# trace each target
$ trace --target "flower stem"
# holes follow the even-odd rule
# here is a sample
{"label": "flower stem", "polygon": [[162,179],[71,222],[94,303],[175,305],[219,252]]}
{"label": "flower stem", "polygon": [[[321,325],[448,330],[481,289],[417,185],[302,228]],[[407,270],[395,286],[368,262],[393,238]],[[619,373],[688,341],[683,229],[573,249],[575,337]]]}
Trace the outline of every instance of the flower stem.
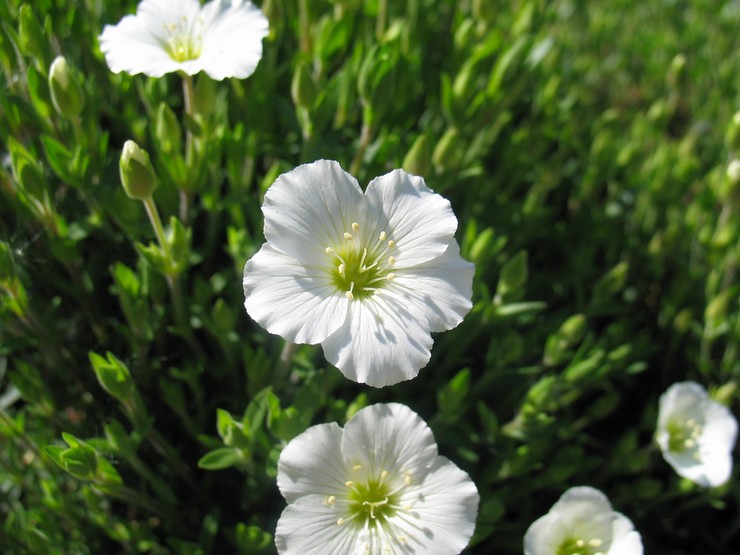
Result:
{"label": "flower stem", "polygon": [[349,170],[351,174],[357,176],[359,172],[366,151],[372,138],[372,128],[365,119],[361,132],[360,141],[355,155]]}
{"label": "flower stem", "polygon": [[275,374],[276,376],[276,381],[282,380],[289,369],[298,346],[294,343],[286,341],[281,352],[279,360],[277,365]]}
{"label": "flower stem", "polygon": [[[186,145],[185,160],[188,171],[188,175],[185,186],[181,187],[179,191],[180,204],[179,209],[179,217],[184,226],[188,226],[189,220],[190,205],[192,200],[192,185],[191,181],[192,177],[196,172],[194,171],[195,159],[195,141],[192,133],[188,125],[185,125],[186,137]],[[192,75],[182,74],[183,82],[183,87],[184,107],[186,116],[192,119],[194,116],[195,93]]]}
{"label": "flower stem", "polygon": [[169,262],[172,263],[172,255],[165,236],[164,229],[159,214],[158,210],[151,195],[142,201],[144,204],[149,218],[156,235],[161,248],[162,248]]}

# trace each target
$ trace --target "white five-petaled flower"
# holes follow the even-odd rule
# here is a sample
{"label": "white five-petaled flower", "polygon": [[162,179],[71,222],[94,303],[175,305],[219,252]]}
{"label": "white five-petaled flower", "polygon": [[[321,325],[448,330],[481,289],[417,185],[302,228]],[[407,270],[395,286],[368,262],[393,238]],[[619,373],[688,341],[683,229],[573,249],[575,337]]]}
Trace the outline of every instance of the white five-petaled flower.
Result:
{"label": "white five-petaled flower", "polygon": [[331,554],[354,555],[413,554],[454,555],[464,550],[474,530],[479,501],[477,489],[468,475],[445,457],[439,456],[432,432],[420,417],[403,404],[374,404],[357,412],[342,429],[335,423],[314,425],[291,441],[281,453],[278,464],[278,487],[288,503],[278,522],[275,537],[278,552],[284,555],[322,555]]}
{"label": "white five-petaled flower", "polygon": [[458,224],[448,201],[428,188],[423,179],[398,169],[372,180],[364,194],[357,181],[334,161],[320,160],[281,175],[267,192],[263,204],[265,244],[246,264],[244,272],[245,307],[252,318],[269,331],[295,343],[321,344],[327,359],[352,380],[380,387],[411,379],[429,362],[432,343],[431,332],[445,331],[458,325],[470,309],[474,266],[461,258],[454,234]]}
{"label": "white five-petaled flower", "polygon": [[262,12],[248,0],[213,0],[202,6],[198,0],[141,0],[136,15],[126,15],[116,26],[106,25],[99,38],[102,51],[111,70],[116,73],[123,72],[131,74],[143,73],[152,77],[160,77],[167,73],[179,71],[192,75],[204,70],[212,79],[221,80],[228,77],[245,78],[253,73],[262,56],[262,39],[268,35],[268,22]]}
{"label": "white five-petaled flower", "polygon": [[572,487],[564,493],[547,514],[536,520],[528,529],[524,538],[524,555],[642,555],[643,548],[640,534],[634,530],[633,524],[626,516],[613,510],[608,498],[599,490],[586,486]]}
{"label": "white five-petaled flower", "polygon": [[732,452],[737,436],[738,424],[736,419],[727,407],[709,398],[705,389],[699,383],[687,381],[674,384],[660,397],[656,439],[664,458],[679,475],[705,487],[714,487],[724,484],[730,478],[733,463]]}

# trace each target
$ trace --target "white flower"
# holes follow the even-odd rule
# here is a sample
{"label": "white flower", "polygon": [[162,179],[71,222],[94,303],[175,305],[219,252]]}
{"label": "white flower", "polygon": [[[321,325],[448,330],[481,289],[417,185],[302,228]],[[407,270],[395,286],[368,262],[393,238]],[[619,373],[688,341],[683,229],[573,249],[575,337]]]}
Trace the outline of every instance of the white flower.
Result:
{"label": "white flower", "polygon": [[403,404],[375,404],[358,411],[342,429],[335,423],[315,425],[292,440],[281,453],[278,464],[278,487],[288,503],[278,522],[275,537],[278,552],[285,555],[353,555],[412,554],[453,555],[465,548],[474,530],[479,501],[477,489],[468,475],[445,457],[439,456],[432,432],[420,417]]}
{"label": "white flower", "polygon": [[736,440],[738,425],[737,421],[728,408],[709,398],[705,389],[698,383],[690,381],[673,384],[660,398],[656,437],[664,458],[679,475],[705,487],[714,487],[724,484],[730,477],[732,470],[732,451]]}
{"label": "white flower", "polygon": [[431,357],[432,333],[457,327],[471,307],[473,265],[461,258],[454,234],[458,224],[448,201],[427,188],[423,179],[398,169],[371,181],[364,195],[356,179],[332,161],[322,160],[299,167],[279,177],[266,193],[263,205],[265,244],[246,264],[244,274],[245,306],[250,316],[267,330],[295,343],[322,344],[326,358],[352,380],[379,387],[414,378]]}
{"label": "white flower", "polygon": [[199,0],[141,0],[136,15],[126,15],[116,26],[106,25],[99,38],[102,51],[111,70],[116,73],[143,74],[153,77],[160,77],[167,73],[179,71],[192,75],[204,70],[212,79],[221,80],[227,77],[245,78],[253,73],[262,56],[262,40],[268,33],[268,22],[262,12],[248,0],[213,0],[201,6]]}
{"label": "white flower", "polygon": [[631,521],[622,514],[613,510],[607,497],[599,490],[586,486],[571,488],[564,493],[547,514],[536,520],[528,529],[524,538],[524,555],[642,555],[643,548],[640,534],[635,530]]}

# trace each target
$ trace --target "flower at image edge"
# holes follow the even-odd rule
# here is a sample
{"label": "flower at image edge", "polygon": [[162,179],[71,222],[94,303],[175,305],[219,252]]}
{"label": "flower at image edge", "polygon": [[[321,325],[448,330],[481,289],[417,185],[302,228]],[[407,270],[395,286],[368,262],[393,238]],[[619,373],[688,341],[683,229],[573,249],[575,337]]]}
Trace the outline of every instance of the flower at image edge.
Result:
{"label": "flower at image edge", "polygon": [[664,458],[679,475],[692,481],[703,487],[715,487],[726,483],[731,476],[733,463],[732,452],[736,441],[738,426],[737,420],[727,407],[709,398],[705,388],[693,381],[674,383],[660,398],[656,438]]}
{"label": "flower at image edge", "polygon": [[468,543],[474,531],[479,501],[477,489],[468,475],[445,457],[439,456],[432,432],[420,417],[403,404],[375,404],[360,410],[348,421],[343,429],[335,423],[315,425],[294,439],[283,449],[278,462],[278,487],[288,503],[278,522],[275,537],[278,552],[283,555],[367,554],[404,553],[451,555],[459,554]]}
{"label": "flower at image edge", "polygon": [[643,549],[641,537],[627,517],[613,510],[608,498],[599,490],[586,486],[572,487],[564,493],[547,514],[536,520],[528,529],[524,538],[524,555],[642,555]]}
{"label": "flower at image edge", "polygon": [[114,73],[145,74],[151,77],[160,77],[167,73],[180,71],[192,76],[204,70],[215,81],[230,77],[245,78],[254,72],[262,56],[262,39],[268,35],[268,22],[263,13],[248,0],[213,0],[201,6],[198,0],[142,0],[138,6],[136,15],[127,15],[116,25],[106,25],[99,39],[108,66]]}
{"label": "flower at image edge", "polygon": [[364,193],[355,179],[333,161],[321,160],[299,167],[280,176],[266,193],[263,205],[265,244],[245,265],[244,276],[245,307],[250,316],[264,328],[294,343],[322,344],[326,358],[351,380],[379,387],[414,378],[431,357],[432,333],[455,328],[471,308],[473,265],[461,258],[454,234],[458,224],[448,201],[428,188],[423,179],[398,169],[372,180]]}

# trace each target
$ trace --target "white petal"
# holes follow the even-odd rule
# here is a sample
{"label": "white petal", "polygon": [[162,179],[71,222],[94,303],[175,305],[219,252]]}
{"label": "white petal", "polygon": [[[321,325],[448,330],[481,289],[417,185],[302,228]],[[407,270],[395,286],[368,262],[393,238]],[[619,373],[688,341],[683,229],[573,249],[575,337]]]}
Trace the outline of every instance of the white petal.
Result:
{"label": "white petal", "polygon": [[291,503],[304,496],[313,494],[327,496],[331,495],[340,496],[346,494],[347,471],[341,456],[341,450],[343,431],[335,422],[312,426],[289,442],[279,456],[277,483],[280,491],[287,501]]}
{"label": "white petal", "polygon": [[416,548],[416,553],[434,553],[438,555],[454,555],[460,553],[467,545],[474,531],[478,511],[479,497],[477,489],[468,475],[445,457],[439,456],[420,485],[413,491],[403,495],[400,504],[412,506],[408,512],[401,512],[391,520],[397,536],[399,532],[405,537],[407,545]]}
{"label": "white petal", "polygon": [[475,270],[474,265],[461,257],[459,247],[453,238],[448,244],[447,250],[441,256],[417,266],[398,271],[396,277],[387,286],[390,290],[398,291],[401,296],[414,301],[428,319],[431,331],[436,332],[448,330],[457,326],[472,307],[472,282]]}
{"label": "white petal", "polygon": [[738,422],[728,408],[712,400],[707,400],[705,408],[705,424],[702,436],[699,441],[699,452],[704,468],[705,485],[712,487],[720,486],[727,482],[732,474],[733,460],[732,452],[737,438]]}
{"label": "white petal", "polygon": [[268,35],[269,29],[268,21],[261,11],[250,2],[233,3],[222,0],[216,0],[204,5],[201,13],[207,30],[203,39],[203,49],[200,59],[203,69],[212,79],[221,80],[228,77],[245,78],[254,72],[262,56],[262,40]]}
{"label": "white petal", "polygon": [[275,541],[278,552],[282,555],[316,555],[339,554],[353,555],[362,553],[358,535],[356,529],[346,523],[342,525],[336,523],[342,512],[340,508],[327,505],[323,496],[311,495],[300,498],[285,508],[278,522],[275,535]]}
{"label": "white petal", "polygon": [[693,418],[702,424],[704,416],[701,410],[701,403],[708,398],[706,390],[698,383],[691,381],[673,383],[661,396],[659,402],[659,410],[658,427],[664,430],[670,421],[674,419],[675,415],[680,415],[684,421]]}
{"label": "white petal", "polygon": [[393,477],[398,476],[402,478],[404,472],[410,472],[414,479],[422,480],[437,455],[437,448],[432,432],[424,421],[414,412],[405,405],[395,403],[371,405],[357,412],[346,424],[342,441],[342,451],[346,467],[351,468],[358,464],[371,476],[379,476],[384,469]]}
{"label": "white petal", "polygon": [[282,252],[309,264],[320,264],[328,259],[324,250],[343,239],[343,234],[351,230],[351,223],[364,220],[365,201],[357,180],[342,169],[336,161],[319,160],[313,163],[302,165],[280,176],[266,192],[262,208],[265,220],[264,231],[266,240]]}
{"label": "white petal", "polygon": [[530,526],[524,536],[524,555],[550,555],[557,553],[558,549],[567,538],[571,535],[567,525],[559,514],[550,512],[534,521]]}
{"label": "white petal", "polygon": [[612,508],[608,499],[601,491],[588,486],[570,487],[553,506],[550,512],[559,514],[563,521],[569,524],[573,533],[580,537],[597,537],[610,542],[612,538]]}
{"label": "white petal", "polygon": [[457,227],[457,220],[452,211],[449,201],[428,188],[421,177],[411,175],[401,170],[395,170],[371,181],[366,189],[366,197],[369,204],[368,225],[383,229],[386,221],[389,238],[395,241],[396,245],[394,254],[399,268],[417,265],[442,255],[445,251]]}
{"label": "white petal", "polygon": [[618,512],[613,512],[612,535],[612,543],[607,555],[643,555],[643,547],[640,534],[634,530],[634,526],[630,519]]}
{"label": "white petal", "polygon": [[380,290],[374,295],[365,299],[350,301],[348,308],[347,322],[321,343],[327,360],[334,365],[349,379],[376,387],[391,385],[415,377],[421,368],[427,364],[431,356],[430,350],[433,342],[429,330],[429,324],[421,311],[409,303],[405,306],[388,290]]}
{"label": "white petal", "polygon": [[154,77],[160,77],[164,74],[178,70],[180,64],[171,58],[162,45],[149,31],[137,17],[130,15],[124,17],[116,26],[106,25],[99,38],[101,50],[105,56],[107,64],[113,73],[125,72],[133,75],[141,73]]}
{"label": "white petal", "polygon": [[243,284],[245,296],[245,306],[250,316],[271,333],[279,335],[291,342],[315,344],[324,340],[345,322],[349,302],[344,295],[340,294],[325,274],[314,268],[309,268],[265,243],[260,250],[245,264]]}

